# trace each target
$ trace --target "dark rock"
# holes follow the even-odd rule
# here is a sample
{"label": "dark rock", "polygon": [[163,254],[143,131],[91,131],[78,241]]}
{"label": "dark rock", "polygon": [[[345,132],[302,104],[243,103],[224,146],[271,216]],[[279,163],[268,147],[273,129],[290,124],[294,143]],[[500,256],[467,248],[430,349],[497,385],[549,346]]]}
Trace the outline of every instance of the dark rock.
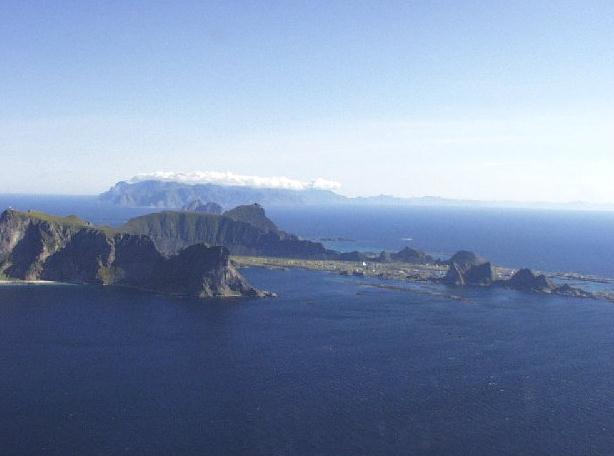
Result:
{"label": "dark rock", "polygon": [[181,208],[186,211],[192,212],[196,212],[214,214],[218,215],[222,214],[223,210],[222,206],[214,202],[209,202],[203,203],[201,199],[196,199],[189,204]]}
{"label": "dark rock", "polygon": [[539,292],[552,292],[556,287],[551,281],[547,279],[545,275],[532,273],[534,272],[529,269],[525,268],[519,270],[508,280],[504,283],[507,287],[519,290]]}
{"label": "dark rock", "polygon": [[[229,211],[231,216],[197,213],[169,211],[141,216],[132,219],[120,229],[133,234],[143,234],[152,238],[159,250],[166,254],[176,253],[183,248],[199,243],[224,246],[234,255],[285,257],[289,258],[330,259],[335,257],[335,252],[326,249],[321,243],[306,241],[277,229],[273,223],[262,218],[264,211],[255,207],[236,211]],[[255,226],[246,220],[254,222]]]}
{"label": "dark rock", "polygon": [[452,263],[448,272],[444,279],[445,283],[450,285],[463,287],[466,286],[483,286],[483,287],[492,285],[496,279],[496,273],[494,268],[490,262],[477,265],[464,265],[462,266],[456,263]]}
{"label": "dark rock", "polygon": [[553,294],[563,296],[582,298],[596,298],[596,295],[583,289],[572,287],[568,284],[558,286],[551,281],[543,274],[537,274],[527,268],[518,270],[509,280],[501,282],[503,286],[517,290],[538,293]]}
{"label": "dark rock", "polygon": [[448,261],[449,268],[448,272],[443,280],[446,284],[463,287],[464,286],[491,286],[496,280],[496,272],[493,265],[474,253],[467,251],[459,251]]}
{"label": "dark rock", "polygon": [[463,268],[470,266],[475,266],[483,264],[487,262],[484,258],[470,251],[463,251],[465,250],[456,252],[447,262],[450,265],[455,263],[456,264]]}
{"label": "dark rock", "polygon": [[586,298],[595,299],[596,295],[592,293],[585,290],[579,288],[573,287],[567,284],[557,287],[551,292],[554,294],[565,296],[582,298]]}
{"label": "dark rock", "polygon": [[86,283],[128,286],[171,294],[200,297],[254,295],[267,295],[250,286],[231,264],[228,250],[222,247],[208,247],[202,244],[188,248],[170,257],[162,256],[149,236],[124,233],[104,228],[97,228],[77,219],[57,217],[39,213],[26,213],[9,210],[0,215],[0,274],[19,279],[30,280],[42,279],[76,283]]}
{"label": "dark rock", "polygon": [[407,247],[406,247],[396,253],[392,253],[390,256],[392,261],[408,263],[415,264],[430,264],[434,263],[434,259],[430,256],[421,251]]}
{"label": "dark rock", "polygon": [[224,216],[228,217],[236,221],[247,223],[257,228],[266,232],[279,232],[279,230],[275,224],[268,218],[266,216],[264,208],[255,202],[255,204],[239,206],[224,213]]}
{"label": "dark rock", "polygon": [[151,276],[150,285],[152,289],[170,294],[203,297],[252,296],[270,296],[271,294],[253,288],[238,272],[231,263],[228,249],[221,247],[208,247],[203,244],[195,244],[181,251],[176,255],[164,259]]}

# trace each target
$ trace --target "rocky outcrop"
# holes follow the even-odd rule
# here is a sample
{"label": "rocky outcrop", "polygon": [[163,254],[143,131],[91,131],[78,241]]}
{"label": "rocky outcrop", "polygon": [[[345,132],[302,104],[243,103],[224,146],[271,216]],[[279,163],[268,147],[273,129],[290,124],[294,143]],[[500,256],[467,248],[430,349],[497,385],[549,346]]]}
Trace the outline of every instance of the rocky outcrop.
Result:
{"label": "rocky outcrop", "polygon": [[260,296],[267,294],[250,286],[231,264],[229,251],[222,247],[193,246],[169,257],[162,255],[148,236],[125,233],[103,228],[98,228],[76,218],[55,217],[39,213],[29,213],[7,210],[0,215],[0,274],[13,278],[27,280],[51,280],[65,282],[128,286],[171,294],[202,297],[251,295]]}
{"label": "rocky outcrop", "polygon": [[320,243],[302,240],[280,230],[268,219],[260,206],[252,205],[248,207],[243,206],[236,211],[230,211],[221,215],[169,211],[141,216],[130,220],[120,230],[134,234],[143,234],[152,238],[159,250],[167,254],[175,253],[188,246],[198,243],[225,246],[233,255],[256,256],[264,256],[311,259],[328,259],[334,256],[335,252],[328,250]]}
{"label": "rocky outcrop", "polygon": [[223,215],[236,221],[249,224],[265,232],[273,232],[280,233],[280,231],[276,225],[267,217],[264,209],[261,205],[254,203],[255,204],[238,206],[233,209],[226,211]]}
{"label": "rocky outcrop", "polygon": [[0,272],[7,276],[27,280],[34,280],[40,277],[45,263],[50,256],[64,247],[75,234],[88,227],[88,223],[75,217],[54,217],[38,212],[23,213],[12,210],[6,210],[0,216]]}
{"label": "rocky outcrop", "polygon": [[491,286],[496,280],[496,272],[493,265],[472,252],[466,251],[459,251],[448,261],[449,269],[444,279],[444,283],[455,286]]}
{"label": "rocky outcrop", "polygon": [[169,294],[195,296],[202,298],[211,297],[246,296],[271,296],[271,293],[258,290],[251,286],[235,268],[231,263],[229,250],[221,246],[209,247],[203,244],[196,244],[182,250],[176,255],[164,259],[152,273],[150,283],[152,289]]}
{"label": "rocky outcrop", "polygon": [[435,261],[431,256],[422,251],[410,248],[411,247],[406,247],[398,252],[389,254],[392,261],[399,262],[414,264],[433,264]]}
{"label": "rocky outcrop", "polygon": [[508,280],[501,282],[501,285],[515,290],[546,294],[551,294],[563,296],[586,298],[597,298],[595,294],[579,288],[573,287],[568,284],[558,286],[544,275],[535,273],[529,269],[525,268],[519,270]]}
{"label": "rocky outcrop", "polygon": [[183,207],[182,210],[193,212],[207,213],[219,215],[223,212],[223,208],[218,204],[214,202],[209,202],[203,203],[201,199],[196,199]]}
{"label": "rocky outcrop", "polygon": [[498,280],[495,267],[489,262],[472,252],[466,251],[459,251],[448,261],[449,269],[443,281],[446,285],[462,287],[475,286],[483,287],[498,286],[526,292],[585,298],[597,298],[595,294],[566,284],[558,286],[543,274],[535,273],[526,267],[517,271],[507,280]]}
{"label": "rocky outcrop", "polygon": [[496,280],[496,273],[494,268],[490,262],[486,262],[478,265],[466,265],[462,266],[456,263],[452,263],[444,280],[445,283],[449,285],[464,287],[465,286],[480,286],[484,287],[492,285]]}
{"label": "rocky outcrop", "polygon": [[454,254],[447,262],[449,264],[456,264],[464,268],[471,266],[477,266],[483,264],[487,262],[484,258],[471,251],[461,250]]}
{"label": "rocky outcrop", "polygon": [[556,288],[556,286],[542,274],[536,274],[529,269],[524,268],[517,271],[510,279],[505,282],[505,286],[518,290],[540,292],[550,292]]}

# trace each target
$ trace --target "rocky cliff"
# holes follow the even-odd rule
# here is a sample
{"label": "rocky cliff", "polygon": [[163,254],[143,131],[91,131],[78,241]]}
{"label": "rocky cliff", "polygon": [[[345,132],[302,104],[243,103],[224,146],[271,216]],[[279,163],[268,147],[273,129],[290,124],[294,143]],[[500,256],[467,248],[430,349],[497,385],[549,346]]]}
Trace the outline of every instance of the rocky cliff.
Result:
{"label": "rocky cliff", "polygon": [[492,264],[472,252],[466,251],[459,251],[448,260],[449,269],[444,281],[446,284],[457,286],[491,286],[496,280],[496,273]]}
{"label": "rocky cliff", "polygon": [[233,255],[272,256],[276,257],[320,259],[333,257],[336,253],[326,249],[321,243],[302,240],[295,236],[281,231],[267,218],[263,209],[259,205],[240,206],[222,215],[169,211],[141,216],[132,219],[120,229],[131,234],[143,234],[151,237],[161,251],[168,254],[175,253],[181,249],[196,243],[204,243],[208,245],[220,245],[226,247]]}
{"label": "rocky cliff", "polygon": [[231,264],[228,250],[222,247],[207,247],[203,245],[195,245],[168,257],[161,254],[149,236],[119,232],[105,228],[95,227],[75,217],[57,217],[35,212],[22,212],[7,210],[0,215],[0,274],[13,278],[27,280],[50,280],[68,282],[128,286],[171,294],[201,297],[251,295],[260,296],[266,294],[251,287]]}
{"label": "rocky cliff", "polygon": [[488,287],[495,286],[534,293],[587,298],[596,298],[594,294],[582,289],[573,287],[567,284],[557,285],[542,274],[536,273],[527,268],[520,269],[507,279],[500,279],[497,275],[496,268],[488,261],[472,252],[466,251],[459,251],[448,260],[449,269],[443,281],[446,285],[461,287],[473,286]]}
{"label": "rocky cliff", "polygon": [[238,206],[228,211],[224,212],[224,216],[228,217],[236,221],[247,223],[265,232],[274,232],[282,234],[282,237],[285,237],[285,233],[281,232],[271,219],[267,218],[264,208],[255,202],[254,204]]}
{"label": "rocky cliff", "polygon": [[206,202],[206,203],[199,199],[197,199],[192,201],[188,204],[183,207],[182,210],[193,212],[197,212],[215,214],[222,214],[223,210],[222,206],[214,202]]}

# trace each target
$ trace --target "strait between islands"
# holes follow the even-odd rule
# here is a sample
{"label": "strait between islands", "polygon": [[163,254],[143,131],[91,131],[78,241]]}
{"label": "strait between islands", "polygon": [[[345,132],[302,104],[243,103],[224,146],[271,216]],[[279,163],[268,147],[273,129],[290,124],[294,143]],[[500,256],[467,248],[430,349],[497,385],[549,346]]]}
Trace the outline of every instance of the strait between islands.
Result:
{"label": "strait between islands", "polygon": [[269,292],[252,287],[236,268],[258,266],[273,268],[300,267],[360,276],[371,275],[379,278],[439,283],[452,287],[502,287],[536,293],[591,298],[612,298],[604,294],[596,294],[567,285],[558,286],[545,274],[537,274],[527,269],[514,270],[497,267],[472,252],[460,251],[447,260],[436,259],[420,251],[407,247],[399,252],[382,252],[378,255],[361,252],[339,252],[327,249],[320,243],[300,239],[277,228],[258,204],[241,206],[220,214],[219,207],[198,203],[186,210],[155,213],[135,218],[119,228],[96,226],[75,216],[61,217],[34,211],[23,212],[9,209],[0,214],[0,279],[31,281],[38,280],[131,287],[167,294],[202,298],[248,296],[256,297],[275,296]]}

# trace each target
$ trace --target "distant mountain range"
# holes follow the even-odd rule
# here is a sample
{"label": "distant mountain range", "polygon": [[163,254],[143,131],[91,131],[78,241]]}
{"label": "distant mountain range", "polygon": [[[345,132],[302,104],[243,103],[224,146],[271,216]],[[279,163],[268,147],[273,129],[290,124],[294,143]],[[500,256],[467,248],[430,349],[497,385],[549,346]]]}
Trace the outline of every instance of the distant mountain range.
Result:
{"label": "distant mountain range", "polygon": [[265,206],[341,204],[348,199],[331,191],[317,189],[295,190],[276,188],[258,188],[243,186],[230,186],[215,184],[191,184],[163,181],[148,180],[133,183],[125,182],[120,182],[116,184],[108,191],[100,195],[100,200],[123,206],[176,209],[186,207],[196,200],[216,203],[227,209],[242,205],[257,203]]}
{"label": "distant mountain range", "polygon": [[99,196],[100,200],[117,205],[131,207],[149,207],[171,209],[185,208],[197,201],[205,203],[216,203],[227,209],[242,205],[257,203],[269,207],[275,206],[320,205],[360,205],[383,206],[430,206],[453,207],[515,208],[577,210],[614,210],[614,204],[595,204],[583,202],[556,203],[546,202],[481,201],[449,199],[431,196],[404,198],[387,195],[360,197],[348,197],[329,190],[311,188],[303,190],[298,190],[279,188],[262,188],[204,183],[196,184],[156,180],[147,180],[135,182],[119,182]]}

